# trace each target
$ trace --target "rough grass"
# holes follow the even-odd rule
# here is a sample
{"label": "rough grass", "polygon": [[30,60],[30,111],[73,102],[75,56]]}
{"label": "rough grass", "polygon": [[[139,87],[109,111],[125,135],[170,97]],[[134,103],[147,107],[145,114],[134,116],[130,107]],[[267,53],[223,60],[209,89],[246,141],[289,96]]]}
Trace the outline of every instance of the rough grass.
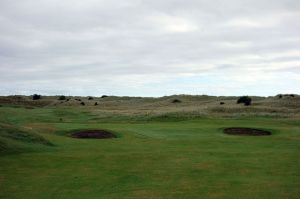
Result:
{"label": "rough grass", "polygon": [[[170,113],[184,112],[186,114],[193,115],[197,112],[199,116],[227,116],[248,113],[260,115],[273,116],[273,115],[287,117],[296,117],[300,118],[300,96],[279,98],[278,96],[272,97],[259,97],[251,96],[253,105],[247,107],[236,103],[238,97],[220,97],[201,95],[197,96],[187,95],[176,95],[157,98],[127,97],[122,97],[110,96],[105,98],[95,97],[91,100],[87,97],[75,97],[69,96],[67,100],[63,101],[59,100],[57,96],[43,96],[41,100],[33,100],[28,96],[14,96],[0,97],[0,105],[5,106],[24,107],[28,109],[39,107],[44,107],[53,108],[58,107],[66,109],[72,107],[76,108],[100,115],[117,115],[138,116],[138,117],[147,115],[151,117],[159,115],[164,115]],[[171,102],[176,99],[181,100],[181,103],[173,103]],[[86,103],[84,107],[79,104],[82,102]],[[220,105],[221,101],[226,103],[224,105]],[[97,101],[98,106],[94,106]],[[82,101],[78,101],[79,98]]]}

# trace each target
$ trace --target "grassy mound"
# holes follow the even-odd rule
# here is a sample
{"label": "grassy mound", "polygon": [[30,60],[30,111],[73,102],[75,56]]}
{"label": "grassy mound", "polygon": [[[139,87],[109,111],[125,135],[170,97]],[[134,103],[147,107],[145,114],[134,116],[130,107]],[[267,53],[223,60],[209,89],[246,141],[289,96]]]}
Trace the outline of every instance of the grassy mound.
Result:
{"label": "grassy mound", "polygon": [[31,132],[27,132],[10,126],[4,125],[0,125],[0,153],[11,152],[20,152],[26,150],[26,148],[31,148],[33,144],[34,145],[37,144],[50,146],[54,145],[49,141],[47,140],[43,137],[37,134]]}

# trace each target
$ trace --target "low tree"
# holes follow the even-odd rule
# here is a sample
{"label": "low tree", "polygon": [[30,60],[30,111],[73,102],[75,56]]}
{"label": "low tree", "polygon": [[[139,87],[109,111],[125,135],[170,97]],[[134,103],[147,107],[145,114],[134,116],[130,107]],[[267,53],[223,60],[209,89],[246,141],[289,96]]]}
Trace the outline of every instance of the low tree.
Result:
{"label": "low tree", "polygon": [[36,94],[35,93],[32,97],[33,100],[37,100],[41,99],[41,95]]}
{"label": "low tree", "polygon": [[88,99],[89,100],[93,100],[93,97],[89,96]]}
{"label": "low tree", "polygon": [[178,99],[174,99],[173,98],[172,103],[181,103],[182,101]]}
{"label": "low tree", "polygon": [[237,101],[237,104],[244,103],[245,107],[246,106],[252,105],[251,104],[252,99],[250,97],[246,96],[244,96],[240,97]]}
{"label": "low tree", "polygon": [[66,100],[66,97],[64,95],[60,95],[62,96],[59,96],[58,100]]}

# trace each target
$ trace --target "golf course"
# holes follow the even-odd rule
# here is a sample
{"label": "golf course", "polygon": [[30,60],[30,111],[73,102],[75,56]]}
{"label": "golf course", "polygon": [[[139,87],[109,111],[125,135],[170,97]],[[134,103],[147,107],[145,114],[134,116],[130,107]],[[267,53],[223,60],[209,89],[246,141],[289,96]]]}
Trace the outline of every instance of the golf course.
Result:
{"label": "golf course", "polygon": [[[65,97],[49,96],[33,101],[30,96],[9,96],[0,98],[0,198],[45,199],[120,198],[211,198],[280,199],[284,198],[295,199],[300,198],[300,96],[252,97],[252,104],[248,106],[236,103],[237,97],[190,96],[180,95],[157,98],[143,98],[104,96],[100,97]],[[234,127],[260,130],[269,133],[261,136],[223,133],[225,129]],[[94,138],[106,138],[104,139],[88,139],[103,132],[107,134]],[[81,137],[84,132],[90,132],[86,137]]]}
{"label": "golf course", "polygon": [[300,199],[300,0],[216,0],[162,0],[108,0],[0,0],[0,199]]}

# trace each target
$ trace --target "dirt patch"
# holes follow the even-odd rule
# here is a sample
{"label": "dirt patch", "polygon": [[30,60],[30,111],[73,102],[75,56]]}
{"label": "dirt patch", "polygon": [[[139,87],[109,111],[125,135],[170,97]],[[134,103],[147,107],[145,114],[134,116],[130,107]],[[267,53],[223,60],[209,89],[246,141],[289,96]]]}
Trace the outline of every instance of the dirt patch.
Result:
{"label": "dirt patch", "polygon": [[224,129],[224,131],[225,134],[234,135],[251,136],[266,136],[271,135],[271,132],[263,130],[256,129],[252,128],[228,128]]}
{"label": "dirt patch", "polygon": [[83,130],[81,131],[75,132],[71,134],[71,137],[76,138],[80,138],[97,139],[103,139],[114,138],[118,137],[114,134],[108,131],[104,130]]}

